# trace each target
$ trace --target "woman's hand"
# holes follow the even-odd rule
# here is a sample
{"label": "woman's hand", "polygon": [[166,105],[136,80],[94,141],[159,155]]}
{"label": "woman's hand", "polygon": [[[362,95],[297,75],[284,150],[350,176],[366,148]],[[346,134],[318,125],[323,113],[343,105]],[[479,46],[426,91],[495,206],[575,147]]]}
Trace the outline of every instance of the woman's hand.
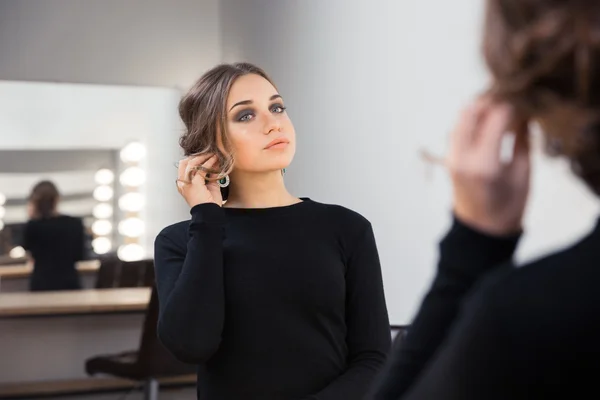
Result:
{"label": "woman's hand", "polygon": [[214,203],[221,206],[223,202],[219,185],[216,181],[207,181],[207,171],[211,171],[215,165],[217,161],[216,155],[202,155],[200,156],[194,156],[184,159],[179,163],[178,172],[177,186],[179,193],[183,196],[190,208],[194,207],[195,205],[207,203]]}
{"label": "woman's hand", "polygon": [[[522,222],[530,185],[530,164],[527,121],[519,121],[515,115],[514,111],[508,104],[498,104],[487,98],[481,98],[463,112],[452,134],[450,151],[447,160],[453,182],[454,210],[456,217],[464,223],[483,232],[495,235],[514,234],[522,229]],[[509,133],[516,135],[512,157],[509,162],[502,162],[500,156],[502,140]]]}

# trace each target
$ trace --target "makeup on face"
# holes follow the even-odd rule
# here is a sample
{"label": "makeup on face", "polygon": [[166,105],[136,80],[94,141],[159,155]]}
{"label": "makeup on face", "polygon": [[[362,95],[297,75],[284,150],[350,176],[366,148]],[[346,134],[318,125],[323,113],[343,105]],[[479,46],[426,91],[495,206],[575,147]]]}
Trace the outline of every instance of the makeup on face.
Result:
{"label": "makeup on face", "polygon": [[[244,100],[236,103],[229,109],[230,113],[234,108],[239,107],[244,105],[249,106],[240,110],[233,114],[232,119],[234,122],[238,122],[242,123],[251,121],[255,118],[256,114],[256,110],[252,106],[255,102],[252,100]],[[286,108],[281,101],[279,101],[269,105],[269,111],[274,114],[281,114],[285,112]],[[270,97],[269,101],[282,100],[281,96],[277,94]]]}

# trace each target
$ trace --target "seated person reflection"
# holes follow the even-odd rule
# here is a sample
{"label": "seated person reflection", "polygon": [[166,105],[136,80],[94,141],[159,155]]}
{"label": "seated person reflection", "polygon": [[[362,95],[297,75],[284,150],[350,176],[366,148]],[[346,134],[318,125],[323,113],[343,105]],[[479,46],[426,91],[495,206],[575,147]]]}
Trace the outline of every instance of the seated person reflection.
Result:
{"label": "seated person reflection", "polygon": [[198,397],[205,400],[290,400],[294,399],[345,400],[363,399],[386,359],[391,339],[378,254],[371,224],[362,216],[341,206],[324,204],[291,195],[285,186],[283,173],[295,154],[295,132],[282,98],[265,73],[255,66],[244,63],[218,66],[204,75],[181,101],[180,112],[187,129],[180,143],[188,157],[179,164],[177,188],[190,206],[191,219],[165,228],[155,240],[155,261],[160,307],[158,334],[165,346],[182,361],[199,364]]}
{"label": "seated person reflection", "polygon": [[[596,377],[600,367],[600,220],[586,236],[571,246],[522,266],[515,267],[513,256],[521,235],[530,182],[529,120],[537,122],[554,153],[565,157],[582,180],[596,196],[600,194],[600,1],[536,0],[487,0],[488,13],[485,27],[484,52],[492,77],[492,87],[462,113],[452,135],[450,150],[445,162],[451,173],[454,199],[454,224],[441,243],[437,273],[405,338],[400,344],[375,398],[379,400],[420,400],[571,399],[600,398]],[[501,158],[503,140],[512,131],[515,138],[512,158]],[[561,210],[554,204],[552,212]]]}
{"label": "seated person reflection", "polygon": [[81,289],[81,285],[75,263],[84,258],[84,227],[81,219],[59,214],[57,208],[60,196],[56,187],[51,181],[43,181],[36,184],[30,195],[28,203],[28,212],[30,219],[25,225],[23,235],[23,246],[33,259],[34,268],[30,278],[30,291],[71,290]]}

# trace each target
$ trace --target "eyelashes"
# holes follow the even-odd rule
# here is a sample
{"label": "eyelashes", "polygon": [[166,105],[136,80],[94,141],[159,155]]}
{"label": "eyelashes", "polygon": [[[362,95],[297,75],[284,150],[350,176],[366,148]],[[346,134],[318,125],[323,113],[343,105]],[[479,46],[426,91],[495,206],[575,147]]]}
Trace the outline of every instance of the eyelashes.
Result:
{"label": "eyelashes", "polygon": [[[255,114],[253,110],[247,109],[249,110],[243,110],[239,113],[237,115],[235,119],[236,121],[241,122],[246,122],[250,121],[254,118]],[[284,112],[288,108],[280,104],[274,104],[270,107],[270,111],[273,113],[280,114]]]}

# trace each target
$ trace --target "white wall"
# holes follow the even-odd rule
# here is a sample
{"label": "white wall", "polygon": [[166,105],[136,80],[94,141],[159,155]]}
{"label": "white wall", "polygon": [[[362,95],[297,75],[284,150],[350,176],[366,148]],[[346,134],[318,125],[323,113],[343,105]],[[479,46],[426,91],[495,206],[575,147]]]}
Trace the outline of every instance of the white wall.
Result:
{"label": "white wall", "polygon": [[207,69],[220,60],[219,14],[219,0],[54,0],[0,0],[0,79],[156,86],[174,86],[187,87]]}
{"label": "white wall", "polygon": [[[478,55],[482,1],[462,0],[453,1],[437,0],[404,1],[324,0],[223,0],[221,9],[223,54],[225,61],[247,60],[259,64],[271,73],[285,98],[298,135],[298,154],[286,177],[291,188],[299,195],[307,195],[316,200],[343,204],[360,212],[373,222],[380,250],[391,322],[401,324],[409,322],[432,275],[437,257],[437,243],[450,219],[450,185],[443,171],[435,170],[429,175],[417,152],[423,147],[443,154],[449,131],[461,106],[486,84],[486,74]],[[522,260],[570,241],[593,224],[598,209],[596,200],[571,176],[562,163],[537,158],[532,201],[527,223],[528,231],[519,254]]]}
{"label": "white wall", "polygon": [[147,146],[147,155],[144,165],[147,175],[147,182],[143,189],[146,196],[145,218],[147,231],[145,242],[147,250],[151,253],[154,237],[163,227],[189,217],[187,210],[175,187],[176,170],[174,163],[179,160],[178,138],[182,130],[176,110],[180,94],[177,90],[164,88],[151,88],[70,84],[7,82],[0,81],[0,148],[5,149],[119,149],[132,140],[140,141]]}

